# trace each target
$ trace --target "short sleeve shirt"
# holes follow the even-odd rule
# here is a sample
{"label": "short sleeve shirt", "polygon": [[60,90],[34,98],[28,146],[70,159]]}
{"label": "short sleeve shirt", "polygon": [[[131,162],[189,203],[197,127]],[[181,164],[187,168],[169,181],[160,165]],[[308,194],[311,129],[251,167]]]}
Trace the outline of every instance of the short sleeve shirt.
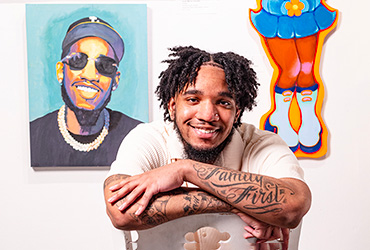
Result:
{"label": "short sleeve shirt", "polygon": [[[224,149],[216,160],[214,164],[218,166],[246,172],[270,176],[276,178],[295,178],[303,181],[303,171],[294,155],[287,145],[278,135],[268,131],[260,130],[250,124],[242,123],[233,134],[231,142]],[[118,152],[116,161],[112,165],[108,176],[118,174],[136,175],[168,164],[178,159],[185,159],[183,144],[176,131],[172,122],[157,121],[139,125],[128,134],[122,143]]]}

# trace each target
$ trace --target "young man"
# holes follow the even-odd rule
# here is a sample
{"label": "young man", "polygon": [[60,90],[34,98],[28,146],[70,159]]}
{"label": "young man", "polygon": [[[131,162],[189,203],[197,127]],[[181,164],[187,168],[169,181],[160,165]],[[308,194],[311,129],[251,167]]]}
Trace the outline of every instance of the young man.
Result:
{"label": "young man", "polygon": [[57,79],[61,85],[62,98],[65,104],[60,109],[31,122],[30,130],[31,146],[31,163],[32,167],[69,166],[110,166],[115,159],[120,144],[126,134],[140,122],[117,111],[112,111],[106,107],[110,100],[112,92],[117,88],[120,78],[120,74],[117,70],[124,53],[124,43],[120,35],[106,22],[96,17],[87,17],[79,20],[70,25],[63,42],[61,60],[56,65]]}
{"label": "young man", "polygon": [[[161,121],[140,125],[131,132],[122,143],[117,157],[105,182],[105,195],[107,212],[115,227],[125,230],[134,230],[150,228],[170,220],[189,215],[216,212],[234,212],[251,227],[247,227],[245,237],[255,237],[266,240],[279,237],[281,228],[295,228],[310,207],[311,199],[310,190],[303,180],[303,172],[292,152],[279,136],[270,132],[258,130],[252,125],[240,122],[244,109],[251,110],[254,105],[258,86],[255,73],[250,67],[251,62],[243,57],[230,52],[213,54],[191,47],[177,47],[172,49],[174,59],[165,60],[170,65],[160,76],[161,80],[156,92],[165,111],[165,121]],[[187,188],[182,185],[191,183],[196,188]]]}

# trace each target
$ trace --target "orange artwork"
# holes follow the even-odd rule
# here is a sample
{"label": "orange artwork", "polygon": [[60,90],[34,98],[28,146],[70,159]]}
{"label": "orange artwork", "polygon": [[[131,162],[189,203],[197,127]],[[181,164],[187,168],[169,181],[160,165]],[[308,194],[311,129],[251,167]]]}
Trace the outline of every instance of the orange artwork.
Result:
{"label": "orange artwork", "polygon": [[319,158],[325,155],[327,151],[327,138],[328,132],[321,115],[321,110],[324,97],[324,86],[319,74],[320,60],[324,39],[329,32],[335,28],[337,21],[338,11],[330,7],[322,0],[257,0],[257,9],[250,11],[250,20],[255,30],[259,33],[264,50],[274,70],[270,86],[271,100],[271,109],[260,119],[260,128],[274,132],[281,136],[297,157]]}

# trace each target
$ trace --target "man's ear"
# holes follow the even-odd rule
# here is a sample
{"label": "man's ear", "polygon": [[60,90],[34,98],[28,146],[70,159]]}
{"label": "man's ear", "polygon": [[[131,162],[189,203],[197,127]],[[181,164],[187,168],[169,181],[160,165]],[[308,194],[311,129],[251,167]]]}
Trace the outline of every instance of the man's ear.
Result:
{"label": "man's ear", "polygon": [[56,68],[56,74],[58,82],[61,83],[63,82],[64,74],[64,65],[63,63],[59,61],[58,63],[57,61]]}
{"label": "man's ear", "polygon": [[236,123],[240,115],[241,111],[237,106],[236,110],[236,114],[234,123]]}
{"label": "man's ear", "polygon": [[168,105],[168,109],[170,116],[171,120],[174,120],[175,116],[175,108],[176,106],[175,99],[176,98],[172,97],[169,102]]}
{"label": "man's ear", "polygon": [[116,72],[115,78],[115,82],[114,80],[112,88],[113,91],[116,90],[119,84],[120,78],[121,73],[120,72]]}

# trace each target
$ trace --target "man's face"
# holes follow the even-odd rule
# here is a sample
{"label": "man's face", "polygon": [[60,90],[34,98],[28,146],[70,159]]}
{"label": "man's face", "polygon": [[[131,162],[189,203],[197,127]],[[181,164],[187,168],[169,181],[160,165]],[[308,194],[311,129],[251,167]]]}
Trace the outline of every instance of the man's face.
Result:
{"label": "man's face", "polygon": [[107,76],[102,74],[97,70],[95,59],[104,57],[108,57],[114,60],[114,54],[113,50],[108,43],[101,39],[96,37],[89,37],[80,40],[71,46],[68,56],[72,56],[78,53],[82,53],[86,54],[88,58],[87,63],[82,69],[77,69],[72,67],[66,63],[59,62],[57,65],[57,76],[59,80],[61,76],[59,70],[64,69],[62,77],[63,77],[65,88],[68,96],[76,108],[87,110],[95,110],[100,108],[109,97],[114,84],[118,85],[120,72],[116,72],[112,75]]}
{"label": "man's face", "polygon": [[222,69],[214,66],[201,66],[194,86],[190,86],[184,90],[175,97],[170,100],[169,105],[169,110],[172,120],[174,120],[183,139],[194,148],[198,150],[207,150],[215,148],[221,144],[229,135],[233,127],[235,121],[239,115],[239,110],[231,93],[228,89],[225,79],[225,74]]}

